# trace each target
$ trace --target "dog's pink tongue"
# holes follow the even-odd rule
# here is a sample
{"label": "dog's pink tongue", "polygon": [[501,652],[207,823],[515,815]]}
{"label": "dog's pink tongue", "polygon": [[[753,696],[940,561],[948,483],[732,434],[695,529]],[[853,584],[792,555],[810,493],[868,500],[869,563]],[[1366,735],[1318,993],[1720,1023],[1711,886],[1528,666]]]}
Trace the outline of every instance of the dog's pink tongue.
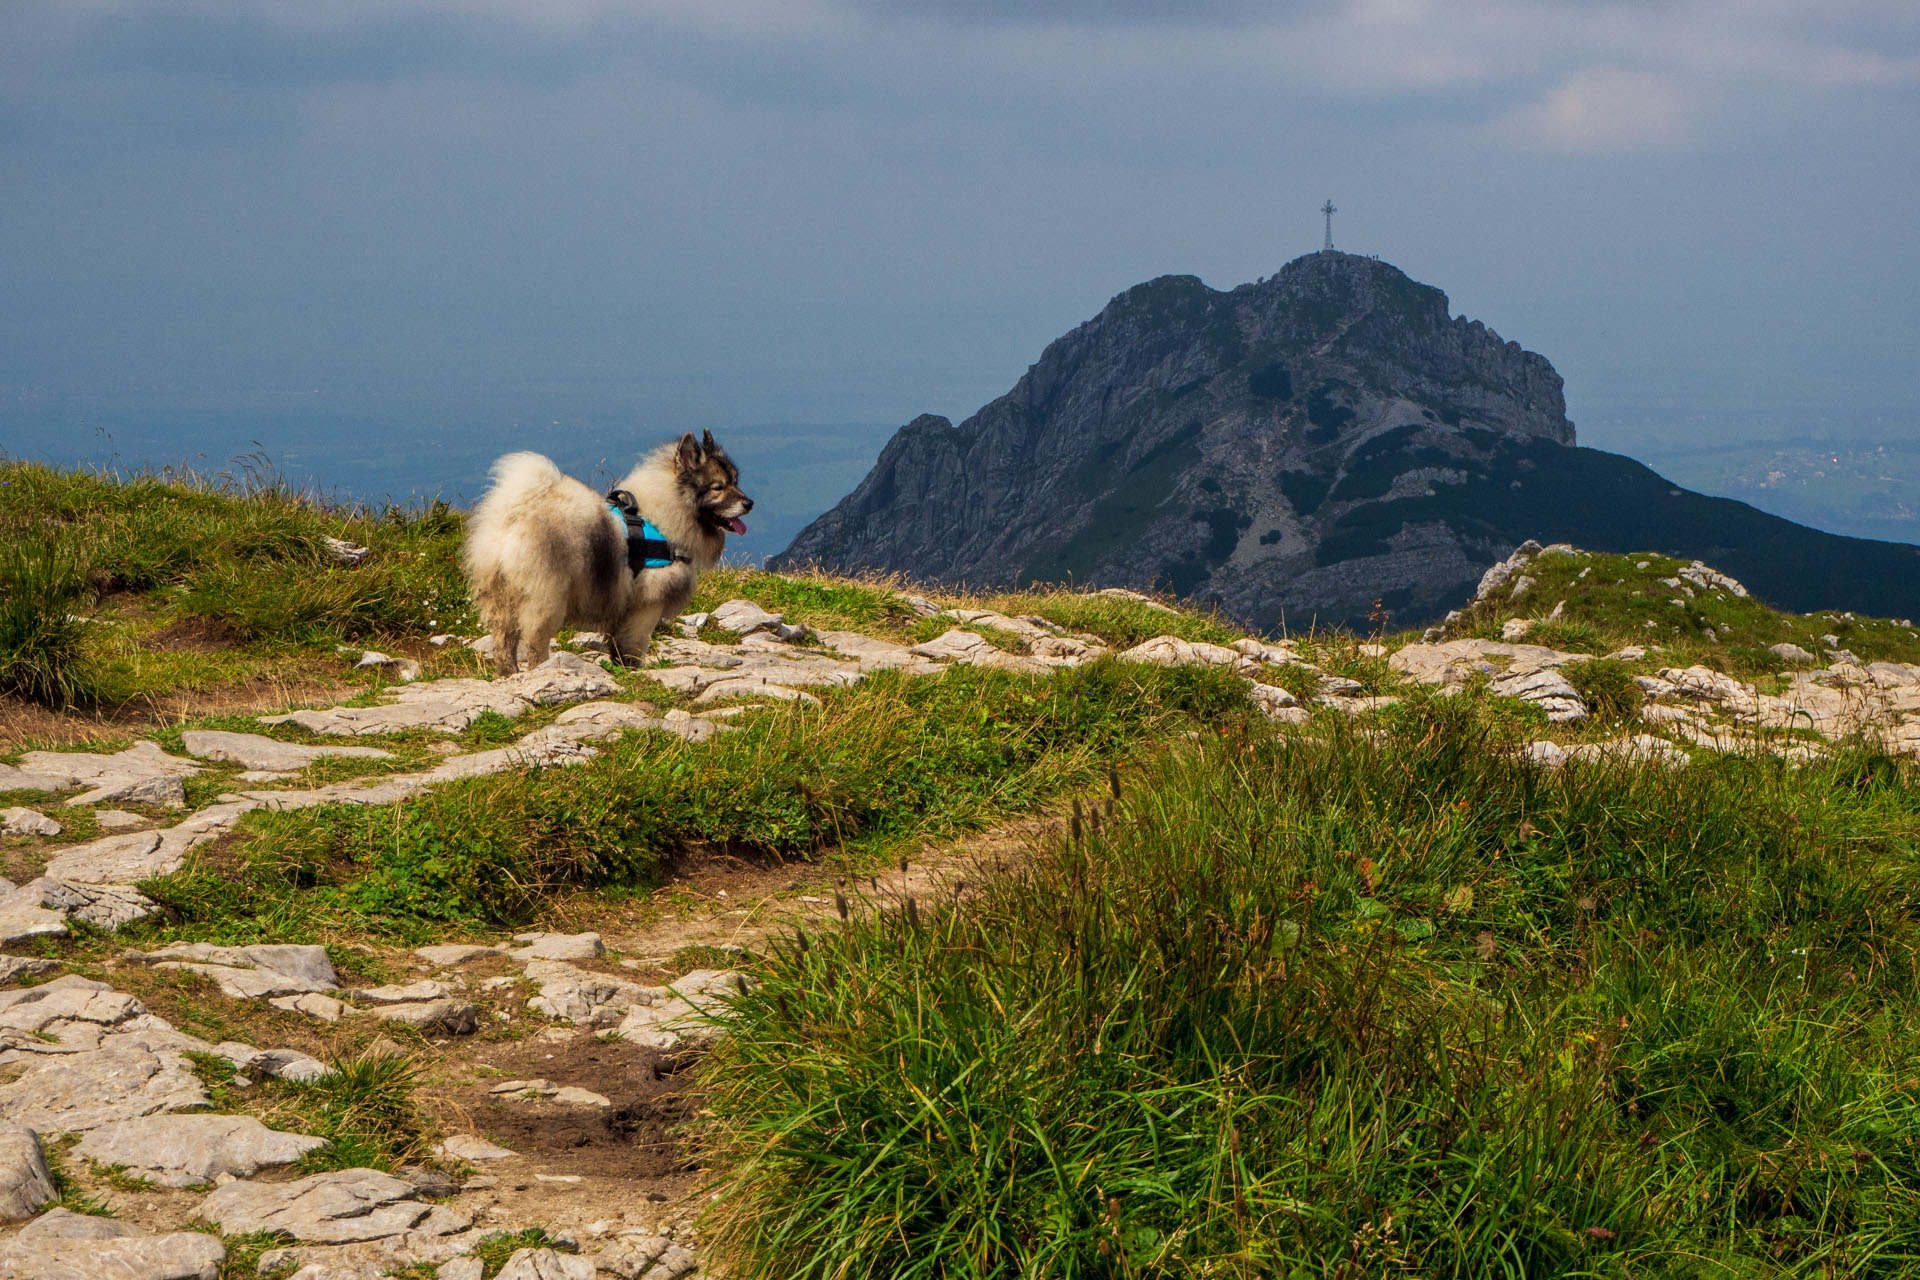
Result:
{"label": "dog's pink tongue", "polygon": [[747,528],[743,521],[738,518],[728,518],[727,525],[731,532],[737,535],[743,535],[747,533]]}

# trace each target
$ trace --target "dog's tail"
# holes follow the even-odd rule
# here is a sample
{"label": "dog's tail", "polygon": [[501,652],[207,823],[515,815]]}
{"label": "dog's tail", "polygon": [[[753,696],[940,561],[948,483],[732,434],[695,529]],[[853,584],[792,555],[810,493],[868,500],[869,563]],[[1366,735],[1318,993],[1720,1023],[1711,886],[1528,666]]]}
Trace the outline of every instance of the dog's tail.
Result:
{"label": "dog's tail", "polygon": [[495,461],[490,470],[491,486],[489,494],[510,495],[514,497],[530,494],[558,483],[565,479],[564,474],[552,460],[541,454],[529,451],[521,451],[504,455]]}

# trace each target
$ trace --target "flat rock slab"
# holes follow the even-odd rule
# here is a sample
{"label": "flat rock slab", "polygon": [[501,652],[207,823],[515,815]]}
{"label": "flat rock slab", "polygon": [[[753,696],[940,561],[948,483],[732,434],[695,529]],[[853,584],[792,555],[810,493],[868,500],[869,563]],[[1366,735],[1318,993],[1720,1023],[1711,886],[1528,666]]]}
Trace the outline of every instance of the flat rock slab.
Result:
{"label": "flat rock slab", "polygon": [[112,1122],[207,1105],[207,1091],[177,1051],[149,1049],[139,1044],[121,1044],[88,1053],[62,1055],[33,1063],[19,1079],[0,1087],[0,1117],[44,1134],[86,1131]]}
{"label": "flat rock slab", "polygon": [[618,693],[619,683],[595,663],[561,651],[534,669],[496,680],[454,679],[412,683],[385,691],[391,702],[376,707],[311,710],[258,718],[264,724],[291,723],[325,736],[365,736],[421,728],[459,734],[488,711],[513,720],[535,705],[578,702]]}
{"label": "flat rock slab", "polygon": [[375,1240],[405,1232],[426,1217],[430,1207],[413,1199],[415,1188],[400,1178],[364,1168],[329,1172],[288,1183],[233,1182],[217,1189],[204,1200],[197,1214],[204,1221],[219,1224],[223,1234],[232,1235],[258,1231],[283,1232],[302,1242],[339,1243]]}
{"label": "flat rock slab", "polygon": [[446,1158],[469,1161],[492,1160],[512,1157],[517,1153],[496,1145],[474,1134],[454,1134],[442,1141],[435,1149],[436,1154]]}
{"label": "flat rock slab", "polygon": [[16,1238],[21,1240],[38,1239],[109,1239],[141,1235],[138,1229],[118,1220],[78,1213],[62,1208],[49,1210],[21,1228]]}
{"label": "flat rock slab", "polygon": [[431,964],[440,967],[453,967],[478,958],[496,955],[506,955],[507,949],[502,947],[474,944],[444,944],[416,948],[414,954]]}
{"label": "flat rock slab", "polygon": [[94,788],[65,801],[69,807],[111,803],[152,805],[170,808],[184,808],[186,801],[184,785],[179,777],[170,775],[151,775],[109,780]]}
{"label": "flat rock slab", "polygon": [[0,890],[0,945],[12,944],[37,938],[63,936],[68,932],[65,913],[42,907],[39,895],[23,892],[17,887],[9,886]]}
{"label": "flat rock slab", "polygon": [[306,768],[318,759],[329,757],[391,759],[393,753],[370,747],[290,744],[260,735],[217,731],[187,731],[181,735],[184,746],[190,754],[201,759],[238,764],[247,769],[289,772]]}
{"label": "flat rock slab", "polygon": [[336,990],[339,982],[324,947],[311,945],[267,944],[233,947],[182,943],[146,953],[129,953],[126,960],[168,968],[184,968],[215,980],[224,994],[237,999],[262,998]]}
{"label": "flat rock slab", "polygon": [[0,1222],[14,1222],[29,1218],[56,1196],[57,1192],[38,1134],[32,1129],[16,1124],[0,1125]]}
{"label": "flat rock slab", "polygon": [[10,807],[0,813],[0,836],[11,837],[52,837],[60,835],[65,829],[61,823],[35,810],[24,807]]}
{"label": "flat rock slab", "polygon": [[158,776],[187,777],[200,771],[200,766],[188,759],[172,756],[151,741],[140,741],[118,753],[109,754],[39,751],[24,753],[20,766],[26,772],[72,779],[68,784],[94,787],[131,778]]}
{"label": "flat rock slab", "polygon": [[227,1253],[221,1239],[203,1232],[187,1231],[155,1236],[124,1236],[100,1238],[17,1237],[0,1245],[0,1280],[216,1280]]}
{"label": "flat rock slab", "polygon": [[1433,644],[1406,645],[1388,658],[1389,669],[1426,684],[1464,684],[1476,671],[1493,675],[1563,666],[1590,660],[1589,656],[1558,651],[1544,646],[1465,639]]}
{"label": "flat rock slab", "polygon": [[593,1260],[544,1248],[525,1248],[512,1254],[496,1275],[494,1280],[594,1280],[597,1267]]}
{"label": "flat rock slab", "polygon": [[479,1028],[479,1011],[472,1002],[450,999],[377,1005],[366,1011],[376,1018],[412,1027],[424,1034],[457,1036],[474,1034]]}
{"label": "flat rock slab", "polygon": [[601,936],[596,931],[570,935],[554,933],[519,935],[515,941],[525,941],[525,945],[509,952],[510,957],[521,962],[537,960],[573,961],[598,958],[606,953]]}
{"label": "flat rock slab", "polygon": [[293,1163],[310,1151],[330,1145],[324,1138],[272,1130],[250,1115],[156,1115],[102,1125],[87,1133],[75,1148],[76,1154],[108,1166],[123,1166],[128,1173],[168,1187],[200,1187],[225,1174],[247,1178],[264,1168]]}
{"label": "flat rock slab", "polygon": [[38,975],[53,971],[59,967],[59,962],[49,959],[0,955],[0,985],[8,984],[21,977]]}
{"label": "flat rock slab", "polygon": [[70,774],[62,772],[47,772],[23,769],[12,765],[0,764],[0,792],[11,791],[29,791],[52,792],[69,789],[79,784],[79,780]]}
{"label": "flat rock slab", "polygon": [[99,1029],[125,1025],[147,1014],[145,1006],[133,996],[114,990],[106,984],[75,975],[66,975],[45,984],[0,993],[0,1027],[65,1041],[73,1024],[86,1024],[96,1031],[87,1039],[97,1041]]}
{"label": "flat rock slab", "polygon": [[143,879],[171,874],[184,863],[184,851],[161,851],[161,833],[149,830],[109,836],[63,851],[48,861],[45,874],[56,879],[86,883],[131,885]]}
{"label": "flat rock slab", "polygon": [[99,928],[111,930],[146,918],[158,912],[157,905],[134,888],[123,884],[78,883],[43,876],[16,890],[8,902],[38,907]]}
{"label": "flat rock slab", "polygon": [[453,986],[445,982],[424,979],[403,985],[389,984],[378,987],[354,990],[351,994],[357,999],[375,1003],[390,1004],[438,1000],[450,997],[454,992]]}

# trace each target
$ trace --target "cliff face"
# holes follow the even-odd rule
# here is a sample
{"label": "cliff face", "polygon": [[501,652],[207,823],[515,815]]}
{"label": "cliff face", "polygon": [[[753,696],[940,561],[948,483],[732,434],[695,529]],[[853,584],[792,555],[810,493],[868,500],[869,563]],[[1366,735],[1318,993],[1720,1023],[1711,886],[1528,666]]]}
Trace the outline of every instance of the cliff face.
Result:
{"label": "cliff face", "polygon": [[[1377,600],[1399,626],[1425,621],[1466,598],[1484,566],[1530,536],[1607,550],[1658,549],[1727,562],[1687,546],[1663,547],[1660,508],[1642,530],[1617,504],[1641,501],[1648,482],[1598,458],[1642,472],[1665,496],[1666,482],[1625,459],[1574,448],[1559,377],[1546,359],[1503,340],[1479,322],[1450,317],[1446,295],[1377,260],[1326,251],[1295,260],[1270,279],[1219,293],[1192,277],[1164,277],[1125,291],[1092,320],[1052,343],[1012,390],[958,426],[924,415],[898,432],[859,488],[804,530],[773,564],[897,570],[924,579],[988,585],[1056,581],[1164,589],[1220,604],[1228,613],[1263,627],[1362,621]],[[1559,494],[1551,488],[1571,458],[1592,494]],[[1594,524],[1623,527],[1624,547]]]}

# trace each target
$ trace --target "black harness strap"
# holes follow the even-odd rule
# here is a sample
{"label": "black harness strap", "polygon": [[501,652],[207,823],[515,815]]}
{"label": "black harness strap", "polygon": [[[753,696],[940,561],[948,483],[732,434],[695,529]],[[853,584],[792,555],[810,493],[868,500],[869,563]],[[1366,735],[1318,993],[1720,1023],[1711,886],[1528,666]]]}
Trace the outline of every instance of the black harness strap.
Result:
{"label": "black harness strap", "polygon": [[666,540],[663,534],[640,514],[633,494],[623,489],[614,489],[607,496],[608,506],[620,514],[627,529],[627,556],[629,569],[636,574],[645,568],[662,568],[691,559]]}

